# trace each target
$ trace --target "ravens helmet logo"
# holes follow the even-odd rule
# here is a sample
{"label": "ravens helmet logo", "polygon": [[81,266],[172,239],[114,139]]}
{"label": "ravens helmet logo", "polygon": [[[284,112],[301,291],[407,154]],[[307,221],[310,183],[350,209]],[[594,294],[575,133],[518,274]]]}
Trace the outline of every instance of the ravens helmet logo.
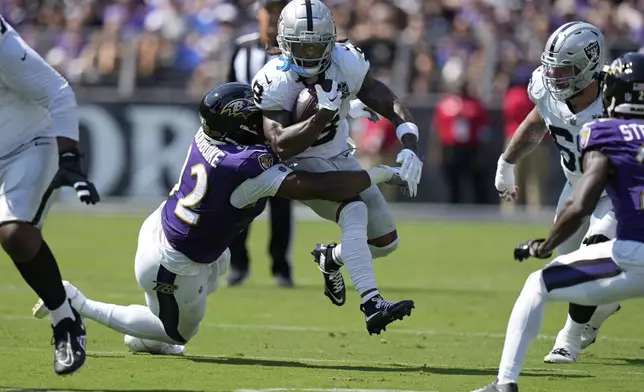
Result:
{"label": "ravens helmet logo", "polygon": [[221,110],[220,114],[223,116],[238,117],[242,117],[246,119],[252,114],[257,112],[259,109],[255,105],[252,100],[245,98],[240,98],[231,101]]}

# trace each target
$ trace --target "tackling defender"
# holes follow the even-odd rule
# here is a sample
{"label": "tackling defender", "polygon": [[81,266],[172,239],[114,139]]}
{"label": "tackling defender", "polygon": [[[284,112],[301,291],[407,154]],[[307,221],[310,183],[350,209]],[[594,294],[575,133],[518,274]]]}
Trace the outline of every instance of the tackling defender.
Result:
{"label": "tackling defender", "polygon": [[[70,283],[64,282],[73,307],[83,316],[125,334],[125,341],[132,351],[165,354],[181,354],[184,349],[183,345],[195,335],[205,314],[207,296],[217,290],[220,278],[228,269],[230,254],[227,248],[238,233],[263,211],[268,197],[276,196],[299,200],[322,199],[334,201],[349,199],[373,185],[387,182],[404,185],[398,176],[398,169],[381,166],[364,171],[317,173],[294,171],[280,162],[268,147],[263,145],[262,116],[253,103],[253,94],[248,84],[228,83],[211,90],[204,98],[200,107],[201,125],[188,152],[179,180],[165,202],[145,220],[140,230],[135,261],[135,276],[145,295],[147,307],[139,305],[121,306],[88,299]],[[47,309],[41,302],[34,306],[34,316],[41,318]]]}
{"label": "tackling defender", "polygon": [[[330,10],[320,0],[293,0],[284,8],[279,19],[277,40],[281,56],[268,62],[256,75],[252,82],[256,104],[262,111],[264,118],[264,131],[271,146],[283,161],[288,159],[297,167],[312,172],[323,172],[335,170],[362,170],[360,163],[347,151],[348,129],[346,120],[351,100],[358,98],[367,106],[388,119],[397,126],[397,134],[404,147],[396,159],[401,164],[400,175],[408,184],[410,196],[415,196],[422,169],[422,163],[418,157],[418,129],[408,111],[390,89],[371,75],[369,63],[360,49],[351,44],[336,43],[336,25]],[[318,245],[312,253],[325,279],[325,293],[334,305],[341,306],[346,302],[346,290],[340,268],[345,265],[362,300],[361,309],[365,314],[368,333],[379,334],[390,323],[412,313],[413,301],[390,302],[383,299],[377,288],[374,276],[372,258],[385,257],[398,247],[398,237],[394,220],[382,195],[377,187],[371,187],[355,198],[334,202],[311,200],[304,202],[321,217],[337,223],[342,230],[342,244]],[[319,111],[307,120],[294,124],[291,111],[300,92],[306,87],[312,85],[316,87]],[[331,91],[325,92],[320,85],[324,80],[333,80]]]}
{"label": "tackling defender", "polygon": [[77,106],[74,93],[65,79],[51,67],[31,48],[25,43],[14,29],[0,15],[0,129],[4,133],[0,148],[0,243],[15,265],[24,279],[50,309],[55,350],[54,369],[57,374],[64,375],[77,371],[85,362],[85,330],[82,319],[69,304],[56,259],[42,236],[41,230],[56,189],[62,186],[74,187],[81,201],[91,205],[99,201],[99,195],[80,168],[80,155],[77,148],[78,134]]}
{"label": "tackling defender", "polygon": [[[582,174],[582,160],[577,145],[581,125],[602,115],[603,106],[601,97],[599,76],[604,65],[605,52],[603,35],[595,26],[584,22],[574,21],[562,25],[549,37],[542,55],[542,65],[533,74],[528,90],[529,96],[536,106],[519,127],[498,162],[495,185],[501,197],[507,201],[516,200],[517,194],[514,178],[514,165],[538,145],[548,130],[551,134],[560,151],[562,169],[567,179],[558,202],[555,222],[559,217],[571,195],[572,190]],[[594,343],[600,326],[611,315],[619,309],[619,304],[609,304],[597,308],[570,303],[566,325],[559,333],[553,348],[544,358],[544,362],[559,363],[575,362],[581,350]],[[568,254],[582,246],[608,241],[615,236],[615,221],[609,197],[604,193],[599,199],[589,220],[585,221],[576,233],[557,247],[558,256]]]}
{"label": "tackling defender", "polygon": [[582,129],[579,141],[583,174],[574,187],[572,199],[567,202],[553,226],[547,239],[536,239],[519,245],[514,251],[514,258],[521,261],[530,257],[545,259],[550,257],[554,249],[575,233],[595,208],[605,190],[614,206],[617,223],[617,239],[584,247],[572,253],[560,256],[540,270],[529,275],[510,317],[497,381],[476,392],[518,392],[517,379],[530,344],[538,335],[547,301],[565,301],[588,306],[593,306],[644,296],[644,175],[644,53],[629,53],[613,62],[604,78],[603,93],[604,112],[608,118],[586,123]]}

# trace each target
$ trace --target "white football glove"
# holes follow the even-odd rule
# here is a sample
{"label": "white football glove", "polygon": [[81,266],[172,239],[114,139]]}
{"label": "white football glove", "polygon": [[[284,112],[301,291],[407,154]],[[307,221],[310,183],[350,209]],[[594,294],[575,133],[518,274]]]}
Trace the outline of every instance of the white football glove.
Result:
{"label": "white football glove", "polygon": [[349,116],[355,119],[362,118],[368,118],[368,120],[372,122],[376,122],[379,120],[379,116],[376,112],[365,105],[360,99],[355,99],[350,102]]}
{"label": "white football glove", "polygon": [[318,108],[321,109],[323,108],[332,112],[336,112],[340,109],[342,102],[342,94],[338,87],[338,83],[333,80],[331,88],[329,92],[325,92],[321,86],[322,85],[316,84],[315,87],[318,103]]}
{"label": "white football glove", "polygon": [[505,201],[515,201],[517,198],[517,193],[518,189],[515,185],[514,164],[510,164],[503,159],[503,155],[501,155],[497,163],[497,168],[495,178],[495,187],[497,190],[501,199]]}
{"label": "white football glove", "polygon": [[410,197],[415,197],[417,193],[417,186],[420,181],[422,172],[423,164],[417,155],[411,149],[403,149],[397,156],[396,162],[401,164],[399,174],[402,180],[406,182],[409,190]]}

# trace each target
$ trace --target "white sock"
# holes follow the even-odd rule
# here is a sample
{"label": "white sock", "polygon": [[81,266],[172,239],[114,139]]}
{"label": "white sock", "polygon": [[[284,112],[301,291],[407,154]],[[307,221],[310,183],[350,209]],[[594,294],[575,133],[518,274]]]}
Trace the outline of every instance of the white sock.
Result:
{"label": "white sock", "polygon": [[504,384],[511,383],[517,380],[531,342],[538,336],[542,323],[546,300],[546,292],[543,286],[541,276],[541,270],[531,274],[526,281],[525,285],[514,306],[508,324],[498,376],[498,384]]}
{"label": "white sock", "polygon": [[563,347],[568,349],[571,344],[576,346],[579,351],[581,344],[581,336],[585,327],[585,324],[577,323],[568,314],[566,322],[562,330],[558,333],[557,338],[555,344],[555,348]]}
{"label": "white sock", "polygon": [[119,332],[124,334],[129,335],[143,339],[148,339],[173,344],[178,344],[166,334],[163,324],[159,318],[151,312],[148,307],[140,305],[135,305],[123,306],[104,303],[87,299],[82,308],[78,310],[81,315]]}
{"label": "white sock", "polygon": [[338,224],[342,231],[342,246],[338,245],[340,257],[348,271],[354,286],[361,295],[365,292],[376,288],[376,284],[373,269],[373,265],[369,248],[367,242],[367,229],[368,215],[366,203],[360,201],[348,203],[339,214]]}
{"label": "white sock", "polygon": [[67,298],[66,297],[62,305],[55,309],[49,311],[53,326],[55,326],[61,321],[66,318],[71,318],[69,319],[76,320],[71,307]]}

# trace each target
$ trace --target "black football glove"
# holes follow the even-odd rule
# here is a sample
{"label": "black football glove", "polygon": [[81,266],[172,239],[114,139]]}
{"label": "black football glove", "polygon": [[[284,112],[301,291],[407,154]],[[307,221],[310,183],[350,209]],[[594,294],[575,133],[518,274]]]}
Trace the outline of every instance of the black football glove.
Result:
{"label": "black football glove", "polygon": [[536,239],[534,240],[526,241],[516,246],[514,250],[514,259],[520,262],[531,257],[542,259],[546,259],[551,257],[552,252],[545,254],[539,253],[538,248],[541,243],[545,241],[545,239]]}
{"label": "black football glove", "polygon": [[93,183],[88,180],[86,175],[81,168],[81,154],[76,150],[59,153],[59,169],[51,185],[55,189],[66,186],[74,188],[80,201],[86,204],[95,204],[100,201],[100,197]]}

